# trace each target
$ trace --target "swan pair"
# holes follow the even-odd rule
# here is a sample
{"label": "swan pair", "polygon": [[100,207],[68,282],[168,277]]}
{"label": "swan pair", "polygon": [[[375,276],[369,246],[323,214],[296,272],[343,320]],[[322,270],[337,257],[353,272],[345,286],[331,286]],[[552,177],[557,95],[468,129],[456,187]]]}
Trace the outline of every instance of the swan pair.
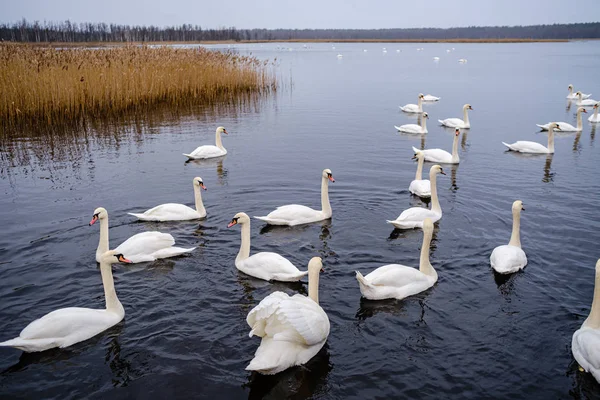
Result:
{"label": "swan pair", "polygon": [[508,245],[502,245],[494,248],[490,257],[490,264],[495,271],[501,274],[508,274],[516,272],[524,268],[527,264],[527,258],[525,252],[521,249],[520,232],[520,219],[521,211],[525,209],[521,200],[517,200],[512,204],[513,223],[511,237]]}
{"label": "swan pair", "polygon": [[468,110],[474,110],[470,104],[465,104],[463,107],[463,119],[455,118],[449,118],[442,120],[437,121],[443,126],[453,128],[470,129],[470,124],[468,114]]}
{"label": "swan pair", "polygon": [[413,124],[407,124],[399,126],[394,126],[399,132],[421,134],[428,133],[426,125],[426,120],[429,118],[427,113],[425,111],[422,115],[421,125]]}
{"label": "swan pair", "polygon": [[[571,132],[582,131],[583,127],[582,120],[582,113],[588,113],[582,106],[577,109],[577,125],[576,127],[572,125],[565,122],[556,122],[560,128],[560,131],[567,131]],[[536,126],[540,127],[542,130],[547,131],[552,123],[552,122],[542,125],[537,123]]]}
{"label": "swan pair", "polygon": [[423,152],[424,160],[431,162],[449,164],[458,164],[460,160],[458,153],[458,140],[460,133],[460,129],[456,127],[453,142],[452,153],[449,153],[446,151],[438,148],[432,149],[419,150],[413,146],[412,148],[414,153]]}
{"label": "swan pair", "polygon": [[418,104],[408,104],[404,106],[400,106],[400,108],[403,112],[412,113],[422,113],[423,111],[422,107],[422,103],[424,99],[424,95],[421,93],[419,93],[418,98]]}
{"label": "swan pair", "polygon": [[205,145],[197,147],[194,151],[188,154],[184,153],[182,154],[187,157],[191,160],[196,159],[205,159],[219,157],[226,155],[227,151],[224,147],[221,140],[221,133],[229,134],[223,126],[219,126],[216,130],[216,145]]}
{"label": "swan pair", "polygon": [[429,218],[432,222],[436,222],[442,218],[442,210],[439,203],[436,184],[437,173],[445,175],[445,173],[440,165],[433,165],[430,170],[429,174],[431,191],[431,201],[432,205],[431,209],[428,209],[420,207],[413,207],[405,210],[400,214],[396,220],[388,220],[387,223],[394,225],[395,228],[402,229],[422,228],[425,220]]}
{"label": "swan pair", "polygon": [[[567,99],[571,99],[570,100],[579,98],[576,91],[574,94],[574,88],[572,84],[569,84],[568,88],[569,94],[567,95]],[[592,95],[590,94],[584,94],[580,92],[577,92],[579,93],[581,93],[581,98],[583,99],[587,99]]]}
{"label": "swan pair", "polygon": [[106,306],[105,310],[74,307],[64,308],[53,311],[40,318],[33,321],[22,330],[17,338],[0,343],[0,346],[17,348],[26,352],[38,352],[58,347],[65,348],[93,337],[118,323],[123,319],[125,314],[124,309],[116,294],[112,272],[111,265],[118,262],[127,263],[132,262],[119,252],[114,250],[103,253],[100,257],[100,269],[104,290]]}
{"label": "swan pair", "polygon": [[501,143],[509,148],[508,149],[516,152],[536,154],[554,154],[554,129],[560,129],[560,125],[556,123],[550,123],[548,127],[548,148],[538,143],[529,141],[518,141],[512,144],[508,144],[504,142]]}

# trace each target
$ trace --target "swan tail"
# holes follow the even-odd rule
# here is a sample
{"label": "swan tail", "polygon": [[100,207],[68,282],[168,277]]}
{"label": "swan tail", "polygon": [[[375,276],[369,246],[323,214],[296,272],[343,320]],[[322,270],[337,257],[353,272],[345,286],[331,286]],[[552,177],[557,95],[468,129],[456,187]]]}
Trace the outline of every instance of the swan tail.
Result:
{"label": "swan tail", "polygon": [[445,125],[445,122],[442,120],[438,120],[438,121],[441,125]]}
{"label": "swan tail", "polygon": [[190,159],[194,159],[195,158],[194,156],[190,154],[182,153],[182,154]]}
{"label": "swan tail", "polygon": [[60,345],[55,338],[31,339],[25,339],[18,337],[4,342],[0,342],[0,347],[11,347],[27,352],[34,352],[46,350],[52,348],[59,347]]}
{"label": "swan tail", "polygon": [[267,216],[254,216],[253,218],[266,222],[267,224],[274,225],[286,225],[293,226],[293,225],[290,221],[278,219],[274,219],[270,218]]}
{"label": "swan tail", "polygon": [[372,286],[364,277],[359,271],[355,271],[356,275],[356,278],[361,286],[371,287]]}
{"label": "swan tail", "polygon": [[275,340],[271,338],[263,338],[259,347],[255,353],[254,357],[245,369],[249,371],[256,371],[262,374],[270,375],[275,374],[293,366],[301,364],[301,362],[298,358],[300,350],[296,344],[288,341]]}
{"label": "swan tail", "polygon": [[142,213],[128,213],[128,214],[133,216],[141,220],[148,220],[144,214]]}
{"label": "swan tail", "polygon": [[152,255],[155,259],[166,258],[172,257],[184,254],[192,251],[195,250],[195,246],[194,248],[185,248],[177,247],[173,246],[168,248],[162,249],[155,252]]}
{"label": "swan tail", "polygon": [[308,275],[308,270],[306,271],[300,271],[296,274],[293,275],[289,274],[275,274],[272,278],[271,280],[286,282],[293,282],[301,280],[303,277]]}
{"label": "swan tail", "polygon": [[395,129],[399,131],[401,131],[402,128],[398,126],[394,126]]}
{"label": "swan tail", "polygon": [[547,130],[547,129],[545,125],[537,124],[535,125],[543,130]]}
{"label": "swan tail", "polygon": [[422,151],[418,149],[413,146],[412,145],[412,149],[415,154],[418,154],[416,153],[420,152]]}
{"label": "swan tail", "polygon": [[513,150],[511,146],[511,145],[508,144],[504,142],[501,143],[506,146],[509,150]]}

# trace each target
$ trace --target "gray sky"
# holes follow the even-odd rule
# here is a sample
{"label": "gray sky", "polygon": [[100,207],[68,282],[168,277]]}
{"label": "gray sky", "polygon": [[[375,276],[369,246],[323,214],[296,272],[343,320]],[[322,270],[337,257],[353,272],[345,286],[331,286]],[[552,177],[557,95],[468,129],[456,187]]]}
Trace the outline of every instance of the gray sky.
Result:
{"label": "gray sky", "polygon": [[600,21],[600,0],[297,0],[293,1],[277,0],[87,0],[0,0],[0,22],[14,22],[23,19],[44,21],[101,22],[122,24],[167,26],[187,23],[209,28],[232,26],[239,28],[389,28],[509,25],[521,25]]}

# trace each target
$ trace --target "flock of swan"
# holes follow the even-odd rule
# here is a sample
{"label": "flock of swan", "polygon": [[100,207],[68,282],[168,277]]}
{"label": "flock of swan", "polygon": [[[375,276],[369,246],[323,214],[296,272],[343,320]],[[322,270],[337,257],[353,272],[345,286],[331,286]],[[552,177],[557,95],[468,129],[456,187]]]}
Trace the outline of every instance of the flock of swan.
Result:
{"label": "flock of swan", "polygon": [[[264,374],[275,374],[293,366],[303,365],[316,355],[326,342],[331,329],[328,315],[319,304],[319,276],[323,267],[321,258],[315,256],[309,261],[307,270],[300,270],[286,258],[274,252],[260,252],[251,255],[251,219],[245,212],[239,212],[233,216],[227,228],[239,225],[242,241],[234,264],[238,270],[250,276],[268,281],[298,281],[308,275],[308,296],[297,294],[292,296],[276,291],[267,296],[248,313],[246,320],[250,328],[249,336],[261,337],[260,345],[246,369]],[[103,310],[74,307],[58,309],[32,322],[24,328],[16,338],[1,343],[30,353],[58,347],[63,348],[88,339],[113,326],[124,318],[124,308],[116,294],[111,265],[117,263],[136,263],[176,256],[191,252],[194,248],[177,247],[171,235],[155,231],[136,234],[110,251],[108,210],[101,207],[94,210],[89,226],[99,222],[99,240],[95,257],[100,266],[106,306]],[[364,275],[359,271],[355,272],[361,295],[370,300],[401,299],[425,291],[437,282],[438,274],[430,262],[429,255],[434,223],[443,217],[437,193],[437,175],[446,175],[440,164],[459,164],[458,139],[462,129],[470,129],[468,112],[473,109],[469,103],[463,106],[463,118],[450,118],[438,121],[441,125],[455,129],[452,153],[439,149],[412,149],[417,163],[416,175],[409,185],[410,194],[431,199],[431,208],[414,207],[403,210],[396,219],[386,221],[398,229],[423,229],[423,238],[418,268],[397,264],[384,265]],[[572,352],[579,365],[600,381],[600,260],[597,261],[594,297],[589,316],[573,336]],[[326,220],[333,216],[329,198],[329,183],[335,182],[332,171],[325,168],[321,174],[321,210],[297,204],[284,205],[263,216],[253,217],[268,224],[294,226]],[[520,219],[523,203],[517,199],[512,205],[513,226],[509,243],[494,248],[490,256],[491,267],[498,273],[511,274],[527,266],[527,256],[521,247],[520,234]],[[181,221],[205,218],[207,213],[202,200],[202,191],[207,189],[199,176],[192,180],[196,208],[176,203],[161,204],[141,213],[129,213],[134,217],[146,221]],[[535,153],[554,153],[553,130],[582,130],[581,116],[587,106],[594,106],[595,112],[590,121],[598,123],[598,103],[569,86],[569,99],[578,99],[577,128],[565,122],[552,122],[538,126],[548,130],[548,148],[535,142],[521,141],[505,145],[512,151]],[[400,107],[403,112],[422,114],[422,125],[409,124],[395,127],[400,132],[422,134],[427,133],[426,122],[429,116],[423,109],[423,102],[440,101],[439,97],[419,94],[417,103]],[[220,137],[228,131],[218,126],[214,145],[203,145],[184,155],[190,159],[205,159],[219,157],[227,154]],[[429,179],[423,179],[424,161],[435,163],[429,169]]]}

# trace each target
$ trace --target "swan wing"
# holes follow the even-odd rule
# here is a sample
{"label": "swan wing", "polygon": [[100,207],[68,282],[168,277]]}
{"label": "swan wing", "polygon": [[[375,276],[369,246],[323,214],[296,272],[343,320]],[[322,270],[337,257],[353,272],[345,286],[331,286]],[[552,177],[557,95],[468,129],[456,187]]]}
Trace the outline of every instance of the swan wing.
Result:
{"label": "swan wing", "polygon": [[174,247],[175,241],[172,235],[154,231],[150,231],[137,234],[131,237],[121,244],[115,250],[123,254],[134,263],[152,261],[159,258],[165,258],[180,255],[194,250],[194,248],[187,248]]}
{"label": "swan wing", "polygon": [[401,132],[412,133],[423,133],[423,130],[421,126],[416,124],[408,124],[400,126],[395,126],[396,129]]}
{"label": "swan wing", "polygon": [[560,128],[556,130],[558,131],[573,132],[578,130],[576,127],[568,123],[564,122],[557,122],[558,125],[559,123]]}
{"label": "swan wing", "polygon": [[423,197],[430,197],[431,195],[431,185],[429,180],[413,180],[410,185],[409,187],[409,191],[414,194]]}
{"label": "swan wing", "polygon": [[403,211],[395,221],[417,221],[422,222],[426,218],[431,218],[433,222],[439,220],[439,215],[432,210],[420,207],[413,207]]}
{"label": "swan wing", "polygon": [[[327,339],[330,329],[330,323],[327,315],[321,307],[311,299],[302,295],[297,294],[281,302],[276,312],[278,323],[285,329],[273,329],[273,340],[295,341],[308,346],[320,344]],[[269,326],[267,326],[267,333],[269,333]]]}
{"label": "swan wing", "polygon": [[425,101],[438,101],[442,98],[434,96],[429,94],[428,94],[423,97],[424,102]]}
{"label": "swan wing", "polygon": [[378,286],[383,286],[402,287],[413,283],[417,281],[427,281],[428,277],[417,269],[415,268],[397,264],[390,264],[378,268],[365,276],[365,278],[371,285]]}
{"label": "swan wing", "polygon": [[508,144],[503,142],[502,143],[510,149],[514,151],[526,153],[548,153],[548,149],[544,146],[538,143],[529,141],[518,141],[512,144]]}
{"label": "swan wing", "polygon": [[321,212],[306,206],[294,204],[279,207],[270,213],[265,217],[254,217],[267,222],[280,222],[286,224],[296,224],[304,222],[319,220],[317,219],[321,217]]}
{"label": "swan wing", "polygon": [[201,215],[194,209],[186,205],[174,203],[167,203],[152,208],[140,214],[132,213],[128,213],[140,219],[150,221],[162,221],[185,220],[201,218]]}
{"label": "swan wing", "polygon": [[400,106],[400,109],[405,112],[416,113],[420,112],[417,104],[408,104],[404,106]]}
{"label": "swan wing", "polygon": [[442,125],[455,128],[456,127],[463,127],[465,124],[463,120],[458,118],[449,118],[442,120],[438,120]]}
{"label": "swan wing", "polygon": [[509,245],[503,245],[495,248],[490,257],[490,263],[493,269],[502,274],[507,274],[516,272],[525,267],[527,263],[527,258],[525,252],[520,247]]}
{"label": "swan wing", "polygon": [[293,281],[298,280],[309,273],[306,271],[302,272],[287,259],[277,253],[269,252],[261,252],[255,254],[240,262],[237,266],[243,272],[261,279],[268,280],[276,280]]}
{"label": "swan wing", "polygon": [[436,148],[437,149],[426,149],[422,151],[424,155],[424,159],[427,161],[439,163],[452,163],[452,154],[444,150]]}
{"label": "swan wing", "polygon": [[198,159],[218,157],[227,154],[226,150],[225,150],[213,145],[205,145],[196,148],[192,153],[188,154],[183,153],[186,157],[193,159]]}
{"label": "swan wing", "polygon": [[267,321],[277,310],[281,301],[289,298],[288,294],[278,291],[272,293],[266,297],[256,306],[250,311],[246,319],[246,321],[252,330],[249,335],[251,337],[255,335],[261,337],[265,336],[265,329]]}
{"label": "swan wing", "polygon": [[550,123],[544,124],[536,124],[536,126],[537,126],[543,130],[545,131],[549,130],[549,126],[551,125],[551,121]]}
{"label": "swan wing", "polygon": [[575,359],[584,370],[591,373],[598,380],[600,380],[600,330],[586,327],[582,327],[573,334],[572,341],[572,352]]}

